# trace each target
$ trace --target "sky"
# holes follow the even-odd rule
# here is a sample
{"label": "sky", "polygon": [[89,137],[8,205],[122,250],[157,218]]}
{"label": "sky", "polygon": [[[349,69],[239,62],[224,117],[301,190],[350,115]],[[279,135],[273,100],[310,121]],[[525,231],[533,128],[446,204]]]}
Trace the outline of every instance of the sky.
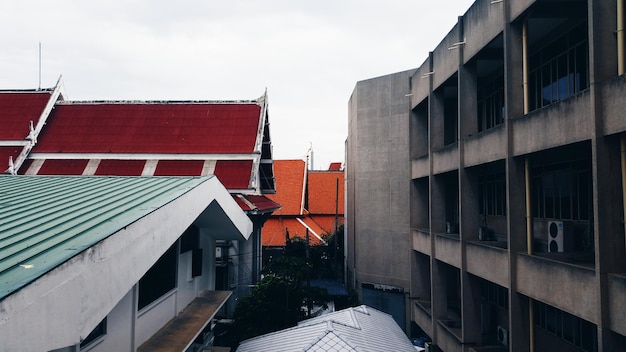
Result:
{"label": "sky", "polygon": [[31,0],[27,1],[1,1],[0,9],[0,89],[52,88],[61,76],[68,100],[250,100],[260,98],[267,90],[270,128],[274,159],[304,159],[311,147],[313,169],[326,169],[331,162],[344,162],[350,95],[358,81],[419,67],[470,6],[474,0],[267,0],[263,1],[241,0],[114,0],[104,1],[54,0]]}

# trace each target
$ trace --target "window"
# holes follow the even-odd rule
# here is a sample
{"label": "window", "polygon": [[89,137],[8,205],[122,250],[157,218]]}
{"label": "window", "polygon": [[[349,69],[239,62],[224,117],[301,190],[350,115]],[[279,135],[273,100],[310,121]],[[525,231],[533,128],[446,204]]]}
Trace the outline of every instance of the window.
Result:
{"label": "window", "polygon": [[575,162],[558,164],[539,167],[534,170],[533,183],[533,216],[540,218],[567,220],[577,220],[586,221],[590,220],[591,202],[591,179],[589,161],[579,161]]}
{"label": "window", "polygon": [[485,280],[481,280],[481,293],[482,299],[486,302],[490,303],[503,309],[508,309],[508,289],[498,285]]}
{"label": "window", "polygon": [[90,333],[87,337],[80,342],[80,348],[82,349],[86,347],[99,338],[107,334],[107,317],[105,317]]}
{"label": "window", "polygon": [[533,301],[533,305],[535,321],[535,325],[553,335],[565,341],[586,351],[592,352],[597,350],[597,330],[594,324],[551,306],[538,301]]}
{"label": "window", "polygon": [[176,287],[177,271],[177,242],[169,248],[139,281],[138,290],[138,310],[142,309]]}
{"label": "window", "polygon": [[574,95],[588,88],[588,54],[587,23],[583,22],[572,28],[562,35],[540,49],[529,58],[530,67],[529,78],[529,88],[530,92],[529,101],[531,110],[538,109]]}
{"label": "window", "polygon": [[490,175],[483,176],[479,178],[479,210],[481,215],[485,216],[489,215],[496,216],[506,216],[506,186],[505,173]]}
{"label": "window", "polygon": [[483,82],[479,82],[477,93],[478,117],[478,131],[480,132],[494,127],[504,122],[504,79],[502,73],[487,79]]}

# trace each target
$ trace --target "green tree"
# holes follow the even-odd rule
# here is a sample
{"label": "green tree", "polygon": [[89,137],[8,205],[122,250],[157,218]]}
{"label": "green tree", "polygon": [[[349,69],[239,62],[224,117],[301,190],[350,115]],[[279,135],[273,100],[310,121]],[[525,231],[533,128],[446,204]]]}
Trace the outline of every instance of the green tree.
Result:
{"label": "green tree", "polygon": [[250,295],[239,299],[233,315],[235,322],[233,329],[237,343],[246,339],[267,333],[295,326],[300,321],[308,317],[308,308],[314,305],[325,306],[329,299],[326,290],[308,285],[308,280],[311,274],[311,264],[306,259],[306,247],[298,241],[293,241],[284,255],[272,261],[263,271],[264,277],[252,291]]}

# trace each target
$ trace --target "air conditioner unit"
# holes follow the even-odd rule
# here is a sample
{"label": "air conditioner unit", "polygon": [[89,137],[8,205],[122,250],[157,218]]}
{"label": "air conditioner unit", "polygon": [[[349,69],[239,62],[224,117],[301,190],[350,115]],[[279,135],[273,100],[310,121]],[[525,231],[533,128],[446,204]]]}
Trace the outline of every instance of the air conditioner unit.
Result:
{"label": "air conditioner unit", "polygon": [[547,226],[548,244],[548,252],[564,252],[566,243],[564,233],[564,223],[561,221],[549,221]]}
{"label": "air conditioner unit", "polygon": [[508,331],[504,328],[500,326],[498,326],[497,329],[497,341],[503,345],[506,346],[508,346]]}

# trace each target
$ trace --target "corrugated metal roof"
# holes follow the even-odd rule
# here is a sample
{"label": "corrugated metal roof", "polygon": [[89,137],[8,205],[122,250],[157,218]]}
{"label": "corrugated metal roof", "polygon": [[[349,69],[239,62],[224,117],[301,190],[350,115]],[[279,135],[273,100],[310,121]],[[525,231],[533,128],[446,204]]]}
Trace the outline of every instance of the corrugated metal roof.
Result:
{"label": "corrugated metal roof", "polygon": [[65,176],[0,176],[0,299],[4,298],[62,263],[117,231],[181,196],[206,181],[210,177],[87,177]]}
{"label": "corrugated metal roof", "polygon": [[284,330],[243,341],[238,348],[237,352],[256,351],[344,351],[348,352],[365,351],[415,351],[415,348],[391,315],[379,311],[367,306],[363,305],[358,307],[350,308],[300,322],[297,327]]}

